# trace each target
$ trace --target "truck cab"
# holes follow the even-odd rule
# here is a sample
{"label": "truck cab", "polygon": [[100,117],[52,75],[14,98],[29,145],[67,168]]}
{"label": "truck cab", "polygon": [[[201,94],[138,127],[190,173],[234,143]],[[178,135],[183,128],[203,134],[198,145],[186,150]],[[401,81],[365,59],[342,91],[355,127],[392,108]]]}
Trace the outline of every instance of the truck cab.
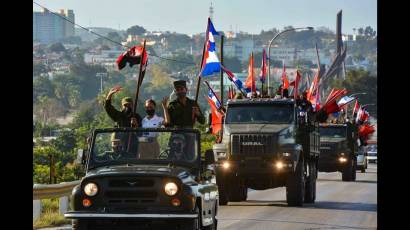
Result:
{"label": "truck cab", "polygon": [[318,164],[319,171],[324,172],[342,172],[342,181],[355,181],[356,176],[358,145],[357,132],[354,125],[348,122],[336,124],[330,123],[320,123],[320,149],[321,153]]}
{"label": "truck cab", "polygon": [[258,99],[247,99],[229,100],[227,104],[226,115],[223,126],[223,134],[222,143],[215,144],[213,148],[217,159],[216,170],[220,204],[225,205],[230,201],[243,201],[247,199],[247,189],[262,190],[279,187],[286,186],[286,194],[288,206],[301,206],[306,202],[312,203],[315,201],[317,170],[317,161],[319,157],[319,135],[318,124],[310,120],[307,113],[298,109],[294,100],[288,99],[256,98]]}

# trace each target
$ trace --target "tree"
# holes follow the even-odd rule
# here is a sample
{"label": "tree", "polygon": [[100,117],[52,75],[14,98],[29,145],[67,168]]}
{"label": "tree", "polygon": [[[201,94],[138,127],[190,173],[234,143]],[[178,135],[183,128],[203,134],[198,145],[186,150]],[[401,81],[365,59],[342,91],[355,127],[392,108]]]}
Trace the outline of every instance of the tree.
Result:
{"label": "tree", "polygon": [[41,63],[33,63],[33,76],[38,76],[43,73],[46,73],[48,68],[47,67],[45,64]]}
{"label": "tree", "polygon": [[373,76],[370,72],[363,70],[352,70],[347,72],[346,80],[337,79],[332,81],[330,86],[337,88],[346,88],[350,94],[364,92],[367,94],[365,95],[358,95],[360,105],[369,104],[376,104],[376,106],[370,106],[366,108],[372,116],[377,117],[377,77]]}
{"label": "tree", "polygon": [[145,33],[146,31],[143,27],[136,25],[134,26],[133,26],[127,29],[126,32],[127,35],[141,35]]}
{"label": "tree", "polygon": [[52,122],[54,122],[57,117],[64,115],[65,111],[64,107],[62,106],[60,102],[53,98],[49,98],[46,96],[42,96],[38,98],[38,101],[34,106],[33,110],[34,114],[43,126],[47,125]]}
{"label": "tree", "polygon": [[54,91],[54,87],[52,83],[48,77],[44,76],[40,76],[34,79],[33,80],[33,103],[35,103],[37,102],[37,98],[44,96],[48,97],[50,98],[55,97]]}
{"label": "tree", "polygon": [[52,44],[49,47],[49,51],[51,52],[55,52],[57,53],[61,52],[65,52],[66,50],[62,43],[60,42]]}

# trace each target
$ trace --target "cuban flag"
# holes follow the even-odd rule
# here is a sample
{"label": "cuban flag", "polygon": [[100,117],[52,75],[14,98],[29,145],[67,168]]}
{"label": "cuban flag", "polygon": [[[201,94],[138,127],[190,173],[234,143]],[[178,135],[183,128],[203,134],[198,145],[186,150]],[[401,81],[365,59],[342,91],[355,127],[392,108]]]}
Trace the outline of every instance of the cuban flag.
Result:
{"label": "cuban flag", "polygon": [[206,40],[206,44],[203,62],[202,65],[202,76],[208,76],[214,74],[212,73],[220,72],[220,63],[216,53],[215,42],[214,36],[219,35],[217,31],[215,29],[209,17],[208,19],[208,24]]}
{"label": "cuban flag", "polygon": [[234,76],[234,74],[223,66],[221,66],[222,70],[227,74],[229,80],[234,83],[234,84],[237,88],[239,90],[242,92],[245,90],[243,86],[243,85],[242,81]]}
{"label": "cuban flag", "polygon": [[356,99],[353,97],[345,96],[341,98],[337,103],[339,107],[342,107],[352,102],[354,102],[352,101]]}
{"label": "cuban flag", "polygon": [[204,81],[204,84],[206,84],[208,88],[208,96],[207,94],[208,99],[212,101],[215,106],[218,110],[221,109],[221,104],[220,100],[210,85],[208,81]]}

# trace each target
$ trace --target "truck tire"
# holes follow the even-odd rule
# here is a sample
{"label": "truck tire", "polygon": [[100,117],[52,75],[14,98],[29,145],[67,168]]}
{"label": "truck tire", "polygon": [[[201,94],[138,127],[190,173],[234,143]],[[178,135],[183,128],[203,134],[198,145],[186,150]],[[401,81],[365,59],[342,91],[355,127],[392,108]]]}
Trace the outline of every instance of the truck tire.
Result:
{"label": "truck tire", "polygon": [[354,162],[353,165],[352,176],[351,181],[356,181],[357,166],[357,161],[355,160],[352,161]]}
{"label": "truck tire", "polygon": [[301,160],[297,164],[295,172],[290,174],[287,179],[286,184],[286,197],[288,205],[289,206],[303,206],[305,194],[305,181],[304,168],[304,164],[303,159],[299,159]]}
{"label": "truck tire", "polygon": [[76,219],[72,220],[72,230],[87,230],[88,228],[88,222],[85,220],[74,220]]}
{"label": "truck tire", "polygon": [[245,186],[242,182],[239,177],[235,176],[234,175],[231,179],[230,177],[230,182],[229,191],[230,189],[229,197],[229,201],[239,202],[247,199],[247,190]]}
{"label": "truck tire", "polygon": [[223,205],[223,206],[228,204],[229,199],[228,198],[228,194],[229,188],[227,188],[228,184],[227,184],[229,180],[226,179],[224,175],[218,175],[217,173],[216,177],[218,189],[219,198],[218,196],[219,201],[219,205]]}
{"label": "truck tire", "polygon": [[308,176],[306,180],[305,191],[305,198],[304,202],[307,203],[313,203],[315,202],[316,194],[316,166],[314,162],[309,162],[309,178]]}
{"label": "truck tire", "polygon": [[348,164],[345,168],[342,173],[342,181],[352,181],[353,179],[354,162],[355,163],[354,161],[350,159],[348,162]]}

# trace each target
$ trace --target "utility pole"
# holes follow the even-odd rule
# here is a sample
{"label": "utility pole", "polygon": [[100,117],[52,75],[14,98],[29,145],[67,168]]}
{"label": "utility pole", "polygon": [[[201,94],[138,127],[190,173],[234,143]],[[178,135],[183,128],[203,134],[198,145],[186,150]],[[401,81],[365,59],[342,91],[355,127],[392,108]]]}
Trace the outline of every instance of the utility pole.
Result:
{"label": "utility pole", "polygon": [[108,75],[108,73],[106,72],[102,72],[100,73],[96,73],[96,77],[100,77],[100,93],[103,93],[103,77],[107,77]]}

